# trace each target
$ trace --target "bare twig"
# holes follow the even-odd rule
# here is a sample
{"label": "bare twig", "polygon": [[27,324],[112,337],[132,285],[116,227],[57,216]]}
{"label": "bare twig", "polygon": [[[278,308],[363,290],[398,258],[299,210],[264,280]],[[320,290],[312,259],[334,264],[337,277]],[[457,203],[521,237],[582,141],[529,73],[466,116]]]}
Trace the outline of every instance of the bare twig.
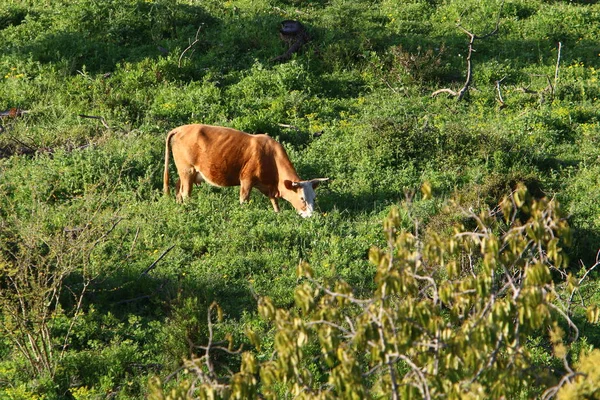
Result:
{"label": "bare twig", "polygon": [[73,328],[80,315],[81,310],[83,301],[87,288],[91,282],[91,278],[85,282],[81,291],[78,296],[77,302],[74,315],[71,319],[67,332],[65,335],[59,358],[62,359],[68,347],[68,342]]}
{"label": "bare twig", "polygon": [[140,229],[140,227],[137,227],[135,235],[133,240],[129,251],[126,257],[129,258],[133,253],[134,248],[139,235]]}
{"label": "bare twig", "polygon": [[[104,240],[116,227],[124,218],[122,217],[117,217],[115,221],[109,229],[98,239],[93,243],[92,248],[92,249]],[[90,225],[88,222],[88,226]]]}
{"label": "bare twig", "polygon": [[352,337],[352,335],[356,333],[354,331],[350,331],[339,325],[323,319],[319,320],[311,321],[306,323],[306,327],[310,327],[314,325],[326,325],[336,329],[341,332],[347,337]]}
{"label": "bare twig", "polygon": [[404,360],[409,366],[418,378],[421,384],[421,385],[417,387],[421,394],[424,399],[431,399],[429,388],[427,381],[423,373],[411,359],[406,356],[402,354],[396,354],[395,356],[400,359]]}
{"label": "bare twig", "polygon": [[440,89],[433,92],[431,96],[434,97],[442,93],[447,93],[453,96],[457,96],[458,93],[457,92],[453,90],[448,88],[443,88],[445,89]]}
{"label": "bare twig", "polygon": [[579,330],[578,328],[569,316],[561,309],[555,305],[551,303],[547,303],[547,305],[561,315],[572,329],[574,331],[574,335],[572,337],[572,341],[576,341],[578,339],[579,335]]}
{"label": "bare twig", "polygon": [[145,295],[141,296],[130,299],[121,300],[114,303],[114,305],[118,305],[131,303],[137,301],[149,298],[152,297],[149,295]]}
{"label": "bare twig", "polygon": [[201,24],[198,28],[193,42],[191,42],[187,48],[183,50],[178,60],[178,68],[181,68],[181,65],[182,59],[185,53],[189,50],[199,41],[198,37],[203,25]]}
{"label": "bare twig", "polygon": [[[584,282],[587,277],[594,269],[600,265],[600,251],[598,251],[596,259],[596,263],[588,269],[586,269],[586,271],[583,276],[579,279],[578,283],[578,287],[579,286]],[[574,288],[571,292],[568,303],[569,308],[572,303],[573,298],[575,293],[577,290],[577,288]],[[583,267],[583,262],[582,265]]]}
{"label": "bare twig", "polygon": [[544,93],[549,91],[552,98],[554,95],[555,89],[557,85],[559,77],[559,70],[561,57],[562,43],[558,41],[558,46],[557,59],[555,68],[554,81],[554,85],[550,77],[550,76],[542,74],[533,74],[530,76],[541,77],[545,77],[548,83],[547,87],[540,91],[532,90],[528,88],[518,88],[517,90],[521,91],[528,94],[536,94],[541,96],[540,101],[543,102],[544,98]]}
{"label": "bare twig", "polygon": [[568,382],[572,381],[571,380],[579,375],[584,375],[581,373],[572,372],[568,374],[564,375],[558,384],[548,389],[543,393],[541,398],[544,400],[548,400],[553,398],[558,392],[562,386]]}
{"label": "bare twig", "polygon": [[9,134],[8,137],[15,142],[23,147],[24,148],[28,150],[26,151],[25,152],[22,148],[21,150],[22,152],[29,153],[34,153],[36,152],[41,148],[37,147],[33,147],[33,145],[29,145],[25,143],[21,140]]}

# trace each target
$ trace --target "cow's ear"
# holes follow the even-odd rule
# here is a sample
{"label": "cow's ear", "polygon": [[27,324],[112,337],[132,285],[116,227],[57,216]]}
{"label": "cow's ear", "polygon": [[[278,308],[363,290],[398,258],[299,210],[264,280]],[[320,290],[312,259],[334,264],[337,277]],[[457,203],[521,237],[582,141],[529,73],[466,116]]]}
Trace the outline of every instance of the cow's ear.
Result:
{"label": "cow's ear", "polygon": [[286,189],[294,191],[300,186],[298,182],[296,182],[289,180],[284,180],[284,185],[286,188]]}
{"label": "cow's ear", "polygon": [[309,182],[312,184],[313,189],[315,189],[319,186],[321,182],[324,182],[330,179],[328,178],[315,178],[317,179],[313,179]]}

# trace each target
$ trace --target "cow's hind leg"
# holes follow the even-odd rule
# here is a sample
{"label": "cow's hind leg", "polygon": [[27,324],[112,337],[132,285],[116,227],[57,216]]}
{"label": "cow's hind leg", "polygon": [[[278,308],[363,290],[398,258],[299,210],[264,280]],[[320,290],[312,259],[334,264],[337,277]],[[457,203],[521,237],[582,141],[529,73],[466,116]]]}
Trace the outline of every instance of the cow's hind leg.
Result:
{"label": "cow's hind leg", "polygon": [[184,200],[182,200],[181,189],[181,180],[179,179],[177,179],[175,186],[176,200],[179,204],[180,203]]}
{"label": "cow's hind leg", "polygon": [[178,187],[177,200],[181,202],[185,201],[189,197],[191,196],[193,185],[196,180],[196,171],[192,168],[185,171],[181,171],[179,174],[180,177],[177,185]]}

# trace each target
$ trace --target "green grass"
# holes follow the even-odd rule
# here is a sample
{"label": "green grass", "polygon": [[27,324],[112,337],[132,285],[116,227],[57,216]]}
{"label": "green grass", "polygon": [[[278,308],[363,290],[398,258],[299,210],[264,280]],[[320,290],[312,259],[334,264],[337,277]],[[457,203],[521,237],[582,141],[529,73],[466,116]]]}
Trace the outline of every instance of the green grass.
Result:
{"label": "green grass", "polygon": [[[189,353],[188,338],[199,345],[206,337],[206,308],[215,300],[224,308],[226,323],[219,334],[231,331],[242,342],[243,326],[262,323],[256,313],[256,295],[272,297],[278,306],[292,306],[297,264],[302,261],[310,263],[318,276],[344,278],[359,291],[372,289],[373,268],[366,259],[371,245],[385,245],[381,222],[391,206],[407,199],[426,181],[432,184],[435,200],[414,200],[403,227],[413,230],[416,216],[421,231],[448,232],[460,212],[446,209],[447,200],[458,193],[463,205],[477,210],[494,205],[521,180],[542,195],[558,197],[568,214],[575,240],[569,252],[573,271],[579,270],[579,259],[590,266],[598,252],[597,149],[600,138],[598,96],[600,6],[594,2],[505,1],[497,35],[477,42],[473,58],[474,88],[463,102],[430,93],[445,86],[457,89],[463,86],[468,38],[455,23],[482,35],[494,28],[500,2],[456,1],[210,1],[0,1],[0,111],[17,108],[29,111],[21,117],[1,119],[0,150],[0,266],[35,254],[45,258],[41,244],[89,223],[108,236],[91,253],[89,264],[95,274],[73,330],[67,355],[59,362],[56,381],[32,378],[23,367],[27,364],[7,337],[0,333],[0,390],[15,398],[61,398],[69,387],[79,388],[81,397],[118,392],[118,398],[142,398],[149,374],[167,375]],[[197,187],[185,206],[161,195],[165,132],[179,125],[194,122],[228,126],[253,133],[266,132],[282,141],[302,178],[329,177],[331,181],[317,190],[318,215],[305,221],[285,203],[280,214],[273,213],[267,198],[254,190],[249,204],[239,206],[237,188]],[[276,33],[282,19],[300,19],[313,39],[286,64],[269,61],[286,50]],[[64,320],[52,325],[58,339],[73,314],[74,301],[67,291],[62,298]],[[67,286],[77,293],[84,271],[69,276]],[[523,87],[541,93],[551,80],[555,96],[525,93]],[[501,80],[505,107],[499,107],[495,81]],[[558,80],[554,81],[558,40],[562,45]],[[586,333],[592,345],[599,346],[597,326]],[[175,246],[145,275],[139,275],[171,247]],[[180,57],[200,27],[197,44]],[[79,115],[102,116],[109,127]],[[39,245],[17,249],[24,239]]]}

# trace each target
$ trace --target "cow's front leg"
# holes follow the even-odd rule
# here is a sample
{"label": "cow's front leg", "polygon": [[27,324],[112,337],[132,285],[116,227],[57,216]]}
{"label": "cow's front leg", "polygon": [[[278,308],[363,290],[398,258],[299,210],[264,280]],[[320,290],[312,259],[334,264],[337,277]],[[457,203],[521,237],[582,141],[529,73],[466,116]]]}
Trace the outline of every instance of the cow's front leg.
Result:
{"label": "cow's front leg", "polygon": [[240,184],[240,204],[242,204],[247,201],[248,201],[250,194],[250,193],[252,186],[247,182],[243,182],[243,180]]}
{"label": "cow's front leg", "polygon": [[273,197],[270,197],[270,200],[273,206],[274,210],[274,211],[278,213],[280,211],[278,203],[277,198]]}

